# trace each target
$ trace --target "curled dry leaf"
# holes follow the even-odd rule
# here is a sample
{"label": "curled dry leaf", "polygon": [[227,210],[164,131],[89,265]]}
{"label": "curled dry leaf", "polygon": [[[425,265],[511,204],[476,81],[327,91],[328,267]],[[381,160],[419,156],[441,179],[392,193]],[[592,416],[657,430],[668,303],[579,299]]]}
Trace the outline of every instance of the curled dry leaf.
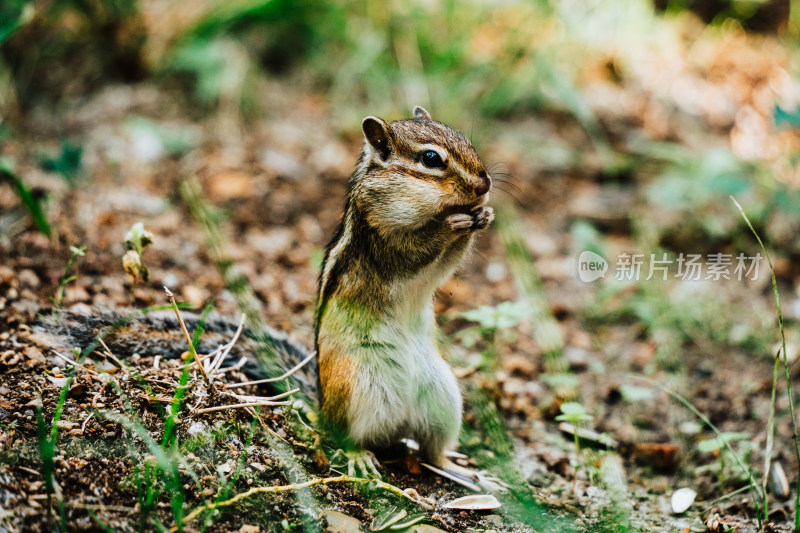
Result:
{"label": "curled dry leaf", "polygon": [[445,508],[451,509],[472,510],[489,510],[496,509],[502,506],[495,496],[491,495],[470,495],[464,497],[458,498],[445,505]]}

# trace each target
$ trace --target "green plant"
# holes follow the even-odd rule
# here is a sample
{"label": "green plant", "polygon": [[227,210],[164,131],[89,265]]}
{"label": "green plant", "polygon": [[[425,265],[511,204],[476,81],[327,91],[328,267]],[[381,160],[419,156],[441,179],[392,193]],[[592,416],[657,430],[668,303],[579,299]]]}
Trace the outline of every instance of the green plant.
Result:
{"label": "green plant", "polygon": [[[54,407],[54,412],[49,429],[44,416],[44,409],[41,403],[37,406],[37,439],[38,449],[43,469],[43,476],[48,497],[48,513],[52,512],[51,501],[54,495],[58,501],[60,517],[59,527],[62,532],[67,530],[66,516],[64,504],[55,476],[54,459],[56,454],[58,437],[58,423],[61,418],[64,406],[67,400],[69,390],[76,374],[81,367],[85,359],[93,352],[103,339],[127,323],[134,319],[155,311],[160,311],[171,308],[171,306],[157,305],[129,314],[108,327],[102,330],[90,344],[82,350],[77,348],[73,349],[75,363],[66,378]],[[131,413],[135,413],[132,404],[123,394],[121,398]],[[185,308],[186,304],[179,307]]]}
{"label": "green plant", "polygon": [[[749,456],[756,447],[750,440],[751,434],[743,432],[723,432],[718,434],[713,438],[698,442],[698,450],[704,453],[711,453],[716,454],[718,459],[717,466],[702,466],[694,470],[698,473],[710,470],[715,472],[719,481],[721,492],[725,491],[726,478],[730,475],[726,466],[734,462],[745,464],[749,463]],[[747,481],[750,474],[739,469],[737,479],[741,481]],[[740,440],[738,448],[734,448],[733,444]],[[730,454],[736,454],[738,458],[733,458]]]}
{"label": "green plant", "polygon": [[[97,411],[98,415],[125,428],[128,438],[129,447],[132,451],[132,458],[140,512],[140,531],[146,531],[153,527],[150,523],[158,497],[164,494],[169,496],[174,522],[179,531],[182,530],[183,504],[185,496],[181,474],[179,466],[183,465],[185,471],[196,478],[180,455],[176,446],[166,446],[158,444],[143,425],[135,419],[135,411],[129,409],[128,416],[109,411]],[[134,451],[136,448],[131,438],[133,434],[145,444],[149,454],[142,457]],[[163,525],[156,523],[162,531],[166,529]]]}
{"label": "green plant", "polygon": [[497,205],[495,226],[505,251],[506,257],[521,299],[528,305],[528,315],[533,325],[534,337],[542,351],[542,357],[546,373],[545,378],[558,398],[565,400],[574,400],[580,397],[577,381],[571,373],[567,362],[564,357],[564,342],[557,322],[550,311],[549,301],[532,255],[525,241],[521,236],[525,234],[519,214],[513,206],[507,203]]}
{"label": "green plant", "polygon": [[76,275],[70,275],[70,271],[73,263],[77,257],[81,257],[85,256],[85,246],[80,247],[70,246],[70,250],[71,254],[66,264],[60,280],[56,295],[52,298],[55,308],[61,307],[65,290],[67,284],[77,279]]}
{"label": "green plant", "polygon": [[573,438],[576,449],[575,477],[573,479],[573,485],[577,478],[577,473],[581,465],[580,457],[581,455],[580,430],[593,420],[593,417],[589,414],[581,403],[575,402],[566,402],[560,405],[561,414],[556,416],[554,420],[567,422],[573,426]]}
{"label": "green plant", "polygon": [[[759,530],[763,522],[768,517],[767,496],[756,482],[750,467],[743,461],[743,457],[734,450],[728,438],[719,438],[715,442],[719,443],[730,455],[733,460],[733,464],[738,468],[740,477],[748,481],[748,486],[754,505]],[[724,434],[710,420],[707,416],[702,413],[686,398],[680,394],[667,388],[657,381],[640,376],[635,376],[639,379],[644,381],[668,394],[673,399],[684,406],[718,437]]]}
{"label": "green plant", "polygon": [[[125,428],[133,467],[133,482],[136,489],[139,508],[139,523],[141,532],[150,529],[154,520],[162,531],[164,526],[159,524],[155,516],[158,500],[165,493],[169,498],[175,526],[179,532],[183,527],[183,508],[185,494],[181,468],[199,485],[199,481],[185,459],[175,431],[183,406],[183,399],[189,386],[190,368],[194,358],[188,358],[184,363],[168,409],[159,408],[164,424],[163,432],[159,444],[150,434],[140,419],[138,412],[120,387],[117,382],[111,381],[112,385],[126,407],[127,415],[105,411],[98,411],[98,415],[119,424]],[[193,354],[212,306],[207,305],[204,309],[190,345]],[[153,395],[150,383],[138,372],[131,368],[127,370],[149,394]],[[133,442],[133,435],[145,443],[148,454],[143,456]],[[170,307],[177,312],[180,306],[172,299]]]}
{"label": "green plant", "polygon": [[[244,466],[246,462],[248,451],[253,440],[256,430],[260,411],[260,407],[256,407],[253,419],[250,424],[248,433],[245,445],[237,463],[237,467],[230,479],[226,478],[224,474],[219,470],[218,473],[220,478],[219,483],[219,487],[213,503],[217,504],[228,498],[232,491],[238,479],[245,470]],[[205,531],[206,527],[211,524],[212,519],[216,507],[212,506],[205,515],[201,531]]]}
{"label": "green plant", "polygon": [[53,157],[45,156],[41,158],[41,168],[47,171],[59,173],[73,188],[77,184],[82,166],[83,146],[79,144],[75,144],[68,140],[61,141],[61,150],[58,156]]}
{"label": "green plant", "polygon": [[580,452],[580,444],[579,427],[585,427],[587,423],[592,421],[593,417],[589,415],[585,408],[581,403],[575,402],[566,402],[560,405],[561,414],[556,416],[554,420],[568,422],[575,428],[574,437],[574,441],[577,451]]}
{"label": "green plant", "polygon": [[30,0],[8,0],[0,4],[0,46],[24,26],[33,18],[35,10],[34,3]]}
{"label": "green plant", "polygon": [[122,259],[123,268],[133,279],[133,284],[137,283],[140,279],[147,282],[149,278],[149,270],[143,261],[143,255],[145,248],[153,243],[153,237],[151,233],[145,230],[142,222],[138,222],[132,225],[125,237],[125,245],[127,250]]}
{"label": "green plant", "polygon": [[0,158],[0,183],[6,181],[10,183],[25,208],[39,231],[49,237],[51,234],[51,228],[40,202],[32,192],[16,174],[7,162]]}
{"label": "green plant", "polygon": [[[484,306],[460,313],[460,317],[478,323],[473,331],[483,340],[485,347],[481,351],[481,360],[480,367],[487,384],[492,384],[496,382],[496,374],[498,366],[497,344],[499,332],[506,331],[516,326],[521,318],[525,317],[527,308],[523,303],[506,301],[494,306]],[[469,329],[459,332],[458,337],[468,340],[473,332]]]}
{"label": "green plant", "polygon": [[[781,344],[778,356],[782,353],[782,357],[787,395],[789,402],[789,413],[792,423],[795,456],[800,464],[800,442],[798,442],[798,432],[795,414],[795,405],[794,394],[791,381],[787,351],[783,315],[774,267],[771,258],[758,234],[739,203],[731,195],[731,199],[749,228],[755,237],[768,262],[770,268],[773,296],[776,308]],[[777,377],[777,357],[773,376],[773,389],[770,407],[770,420],[768,424],[768,444],[765,456],[764,506],[764,517],[768,516],[766,493],[766,478],[769,474],[769,465],[771,450],[770,446],[774,433],[775,393]],[[800,530],[800,474],[796,480],[795,503],[795,530]]]}
{"label": "green plant", "polygon": [[55,409],[49,430],[44,417],[43,408],[40,400],[36,408],[37,422],[38,445],[47,496],[47,509],[48,517],[51,518],[52,508],[52,497],[56,496],[60,520],[58,528],[62,531],[67,531],[65,502],[54,476],[55,471],[54,462],[58,432],[58,424],[72,379],[71,375],[62,387]]}

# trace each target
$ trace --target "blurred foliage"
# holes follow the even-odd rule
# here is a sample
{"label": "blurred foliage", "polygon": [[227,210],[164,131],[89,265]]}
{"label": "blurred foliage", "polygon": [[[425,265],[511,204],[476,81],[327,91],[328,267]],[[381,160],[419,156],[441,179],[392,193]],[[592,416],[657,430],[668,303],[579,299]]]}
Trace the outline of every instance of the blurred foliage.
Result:
{"label": "blurred foliage", "polygon": [[83,146],[65,140],[61,142],[60,153],[56,156],[42,156],[40,164],[42,169],[51,172],[55,172],[63,176],[70,184],[74,186],[79,177],[82,165]]}
{"label": "blurred foliage", "polygon": [[[199,0],[190,5],[154,0],[7,0],[0,4],[0,108],[8,118],[20,115],[41,99],[56,101],[80,97],[108,83],[148,80],[183,89],[193,107],[238,119],[263,113],[258,82],[290,73],[324,95],[335,118],[346,124],[356,123],[365,110],[389,117],[416,104],[430,106],[439,120],[463,124],[489,118],[511,121],[530,114],[555,116],[558,123],[579,125],[586,136],[571,151],[550,139],[520,137],[536,163],[585,172],[589,152],[603,179],[640,181],[645,201],[659,208],[650,221],[668,248],[702,236],[712,240],[735,234],[743,227],[728,205],[720,212],[721,199],[736,194],[758,227],[769,224],[775,211],[789,213],[794,228],[800,212],[800,193],[755,164],[740,161],[730,149],[687,147],[675,142],[626,142],[597,114],[585,84],[599,76],[621,86],[631,82],[627,50],[659,44],[659,10],[675,19],[690,10],[720,28],[732,20],[773,31],[779,29],[787,39],[799,36],[785,2],[753,2],[738,0],[635,0],[625,3],[542,0],[512,1],[497,5],[475,1],[440,0],[436,2],[391,0],[387,2],[344,0]],[[134,118],[127,127],[159,142],[161,153],[182,154],[197,142],[168,135],[158,125]],[[64,141],[61,154],[44,160],[41,165],[73,182],[80,173],[81,147]],[[775,106],[774,122],[783,128],[797,127],[798,110]],[[800,246],[783,232],[779,244],[800,255]],[[681,37],[674,31],[664,39],[664,46],[675,46]],[[483,135],[494,135],[493,126],[482,127]]]}
{"label": "blurred foliage", "polygon": [[50,236],[52,231],[51,227],[42,207],[40,199],[30,190],[7,162],[0,158],[0,183],[7,182],[11,184],[23,206],[33,220],[34,224],[39,231],[45,235]]}

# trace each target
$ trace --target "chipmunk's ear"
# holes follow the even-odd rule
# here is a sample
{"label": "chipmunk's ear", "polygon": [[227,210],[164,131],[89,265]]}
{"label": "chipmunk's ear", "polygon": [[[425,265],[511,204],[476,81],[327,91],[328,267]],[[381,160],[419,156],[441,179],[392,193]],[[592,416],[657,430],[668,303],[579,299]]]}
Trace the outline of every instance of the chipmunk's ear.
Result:
{"label": "chipmunk's ear", "polygon": [[393,145],[389,129],[389,125],[381,119],[373,116],[368,116],[362,122],[362,129],[366,139],[373,149],[383,161],[387,161],[393,149]]}
{"label": "chipmunk's ear", "polygon": [[413,114],[415,118],[429,120],[433,120],[430,114],[427,110],[420,106],[415,106],[413,110]]}

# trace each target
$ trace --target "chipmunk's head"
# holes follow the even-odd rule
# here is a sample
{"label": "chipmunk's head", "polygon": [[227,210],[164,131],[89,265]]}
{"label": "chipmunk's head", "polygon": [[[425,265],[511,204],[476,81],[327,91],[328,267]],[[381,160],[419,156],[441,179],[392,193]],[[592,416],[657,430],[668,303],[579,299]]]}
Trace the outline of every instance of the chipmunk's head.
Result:
{"label": "chipmunk's head", "polygon": [[362,123],[365,140],[365,149],[351,188],[351,198],[364,213],[369,223],[380,230],[412,230],[453,213],[468,213],[487,202],[492,180],[471,143],[464,135],[442,123],[433,120],[426,110],[418,106],[414,108],[414,118],[388,123],[374,116],[366,117]]}

